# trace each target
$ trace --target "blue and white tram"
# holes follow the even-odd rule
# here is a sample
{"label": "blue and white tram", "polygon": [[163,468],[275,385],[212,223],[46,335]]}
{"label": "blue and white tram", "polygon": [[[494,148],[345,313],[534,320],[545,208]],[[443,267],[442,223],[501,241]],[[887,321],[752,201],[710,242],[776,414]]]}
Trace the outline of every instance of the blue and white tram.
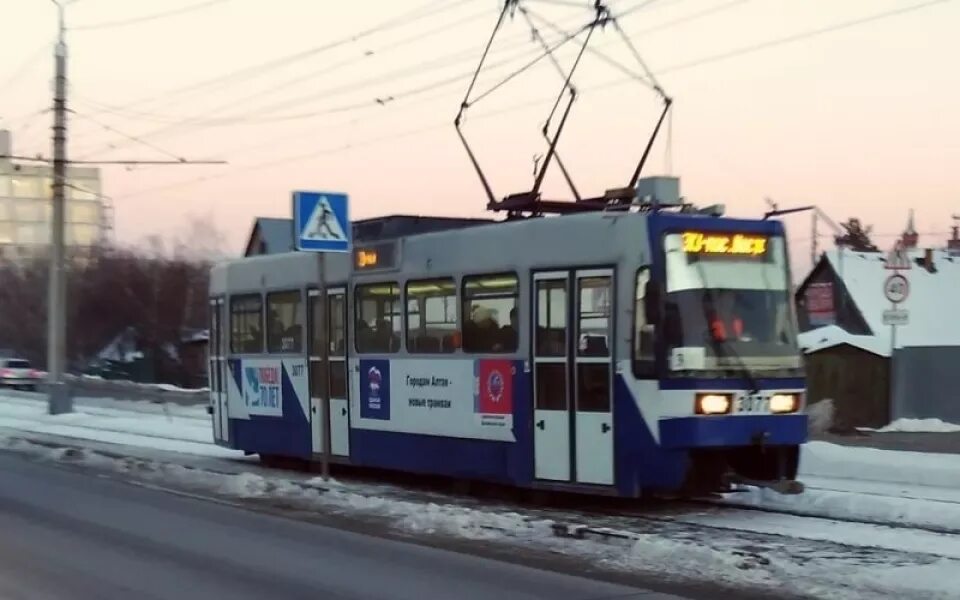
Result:
{"label": "blue and white tram", "polygon": [[[216,443],[250,453],[317,459],[322,456],[325,435],[330,434],[331,460],[357,465],[545,488],[634,497],[650,492],[723,490],[731,479],[772,485],[795,480],[800,445],[807,441],[802,364],[797,342],[785,237],[782,223],[663,212],[591,212],[559,217],[518,220],[356,244],[352,255],[328,255],[323,273],[316,256],[296,253],[246,258],[212,268],[211,402]],[[330,431],[323,431],[322,413],[329,395]],[[320,340],[329,340],[326,360]]]}

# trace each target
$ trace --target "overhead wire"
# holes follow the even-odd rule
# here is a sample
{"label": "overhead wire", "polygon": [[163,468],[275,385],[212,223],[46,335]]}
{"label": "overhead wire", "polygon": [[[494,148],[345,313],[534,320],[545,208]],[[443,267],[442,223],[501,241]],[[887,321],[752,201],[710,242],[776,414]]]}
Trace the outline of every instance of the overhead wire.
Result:
{"label": "overhead wire", "polygon": [[289,65],[355,42],[379,33],[407,25],[426,18],[432,17],[473,0],[451,0],[437,7],[437,0],[432,0],[411,10],[385,20],[365,29],[304,50],[289,54],[235,70],[228,73],[123,104],[127,107],[155,104],[159,101],[173,97],[177,97],[235,82],[245,80],[284,66]]}
{"label": "overhead wire", "polygon": [[[257,113],[274,110],[307,102],[320,97],[328,97],[345,90],[335,89],[332,93],[330,89],[314,93],[281,103],[255,109],[255,113],[249,113],[225,117],[206,118],[202,115],[177,119],[159,118],[155,119],[168,126],[145,132],[138,136],[142,138],[180,130],[185,127],[201,128],[258,122],[282,121],[308,118],[337,113],[364,106],[366,103],[356,103],[348,106],[316,111],[295,115],[257,118]],[[255,93],[251,96],[238,100],[234,99],[228,104],[219,106],[217,110],[231,106],[250,98],[277,91],[278,87],[273,87],[268,90]],[[387,49],[392,49],[440,30],[441,27],[424,33],[417,37],[412,37],[392,43]],[[119,107],[96,103],[97,112],[109,112],[123,115]],[[472,56],[473,51],[469,49],[446,57],[441,62],[458,57]],[[430,85],[400,95],[413,97],[436,86]],[[445,27],[448,28],[460,23],[474,20],[480,15],[472,15]],[[522,42],[509,45],[499,51],[509,50],[525,44]],[[454,77],[439,82],[440,86],[455,83]],[[351,59],[321,70],[332,70],[341,64],[353,62]],[[382,83],[386,78],[378,76],[369,83]],[[415,73],[420,74],[431,69],[425,69],[421,63]],[[107,148],[94,151],[87,151],[88,155],[114,148]],[[146,117],[159,117],[146,113],[138,113]],[[286,82],[290,84],[298,82],[301,78]],[[391,95],[390,100],[396,100],[398,95]],[[393,73],[389,79],[396,78],[397,73]]]}
{"label": "overhead wire", "polygon": [[207,0],[205,1],[166,11],[128,19],[74,26],[68,28],[70,32],[100,30],[110,28],[115,28],[144,23],[198,11],[204,9],[217,5],[233,1],[234,0]]}
{"label": "overhead wire", "polygon": [[116,128],[106,124],[100,121],[91,115],[73,110],[71,114],[86,119],[108,131],[118,135],[130,141],[137,143],[174,159],[184,161],[184,157],[173,153],[152,143],[133,135],[128,134]]}
{"label": "overhead wire", "polygon": [[[683,70],[760,51],[822,35],[901,15],[951,1],[949,0],[931,0],[925,2],[845,21],[748,46],[704,57],[662,69],[656,70],[659,75]],[[448,123],[439,124],[400,133],[377,137],[363,142],[348,144],[312,153],[274,160],[258,164],[236,167],[237,170],[247,171],[260,168],[267,168],[314,156],[339,152],[349,149],[395,139],[449,126]],[[209,176],[170,184],[162,187],[136,191],[120,197],[127,198],[185,186],[211,179]],[[542,102],[544,97],[518,105],[512,105],[490,113],[485,113],[473,118],[485,118],[519,110]],[[634,80],[631,78],[620,78],[592,87],[591,91],[598,92],[611,89]],[[227,172],[212,178],[217,178],[231,174]]]}
{"label": "overhead wire", "polygon": [[[458,54],[442,56],[432,61],[422,62],[405,69],[395,70],[386,76],[380,75],[303,95],[295,98],[253,109],[249,112],[221,117],[206,119],[201,115],[174,123],[143,133],[139,137],[155,136],[191,126],[193,131],[210,127],[230,125],[237,123],[264,123],[300,120],[380,105],[415,96],[456,83],[464,77],[463,73],[451,76],[403,91],[372,99],[308,112],[270,116],[270,113],[318,99],[328,99],[392,80],[422,75],[431,71],[449,67],[465,61],[461,60],[469,50]],[[499,67],[529,55],[531,51],[526,51],[496,63],[492,66]],[[95,154],[105,149],[86,151],[88,155]],[[268,115],[258,117],[261,112]]]}

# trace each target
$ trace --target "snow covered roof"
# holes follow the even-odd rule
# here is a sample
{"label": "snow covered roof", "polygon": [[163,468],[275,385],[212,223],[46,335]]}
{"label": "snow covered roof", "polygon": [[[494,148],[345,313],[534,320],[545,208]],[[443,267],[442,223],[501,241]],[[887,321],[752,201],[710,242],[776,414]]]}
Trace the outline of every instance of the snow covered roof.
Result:
{"label": "snow covered roof", "polygon": [[[921,265],[926,250],[919,248],[909,250],[912,268],[903,272],[910,285],[909,298],[899,307],[910,312],[908,325],[897,326],[896,337],[897,347],[913,347],[960,346],[960,313],[954,308],[960,304],[960,256],[952,256],[945,250],[932,250],[933,273]],[[884,280],[893,272],[885,268],[886,253],[867,253],[836,249],[825,253],[826,259],[843,282],[851,298],[872,332],[874,336],[854,336],[835,326],[819,328],[802,334],[801,345],[805,342],[820,349],[841,343],[847,343],[883,356],[889,356],[891,343],[891,327],[883,324],[883,312],[892,306],[883,293]]]}
{"label": "snow covered roof", "polygon": [[877,355],[886,357],[890,355],[889,336],[879,340],[877,336],[853,335],[835,324],[800,333],[798,337],[799,346],[807,353],[815,352],[843,344],[846,344]]}

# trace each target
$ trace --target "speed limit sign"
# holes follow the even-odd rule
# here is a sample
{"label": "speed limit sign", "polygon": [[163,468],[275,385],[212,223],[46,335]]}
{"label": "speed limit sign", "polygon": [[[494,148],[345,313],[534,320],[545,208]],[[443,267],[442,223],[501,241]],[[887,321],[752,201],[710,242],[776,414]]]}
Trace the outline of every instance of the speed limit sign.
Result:
{"label": "speed limit sign", "polygon": [[909,294],[909,283],[905,276],[899,273],[895,273],[887,277],[884,286],[884,295],[892,304],[899,304],[906,300]]}

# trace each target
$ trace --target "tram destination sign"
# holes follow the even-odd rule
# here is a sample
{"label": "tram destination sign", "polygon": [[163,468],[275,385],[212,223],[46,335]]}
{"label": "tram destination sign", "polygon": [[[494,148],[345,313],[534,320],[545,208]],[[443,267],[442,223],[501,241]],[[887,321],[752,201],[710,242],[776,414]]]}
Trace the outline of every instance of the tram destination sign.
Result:
{"label": "tram destination sign", "polygon": [[754,259],[761,260],[767,256],[769,237],[761,234],[747,233],[728,233],[687,231],[682,234],[682,240],[683,250],[688,256],[701,258],[742,260],[743,259]]}

